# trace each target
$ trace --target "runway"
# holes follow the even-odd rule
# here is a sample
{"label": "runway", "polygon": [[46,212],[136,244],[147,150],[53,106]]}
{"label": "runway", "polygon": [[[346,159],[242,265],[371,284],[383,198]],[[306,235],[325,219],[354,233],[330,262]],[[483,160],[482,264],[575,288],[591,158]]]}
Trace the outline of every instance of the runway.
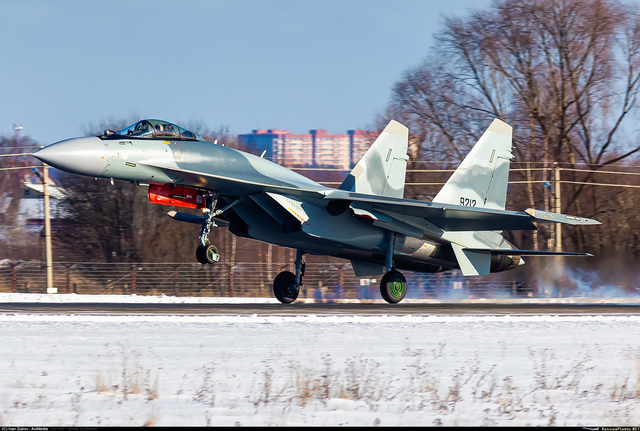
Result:
{"label": "runway", "polygon": [[12,302],[0,304],[0,314],[45,314],[68,315],[251,315],[268,316],[313,315],[323,316],[336,315],[476,315],[640,315],[640,304],[537,304],[527,303],[519,304],[509,303],[505,304],[487,303],[402,303],[393,305],[377,303],[311,303],[277,304],[234,303],[230,304],[207,304],[199,303],[193,304],[115,303],[27,303]]}

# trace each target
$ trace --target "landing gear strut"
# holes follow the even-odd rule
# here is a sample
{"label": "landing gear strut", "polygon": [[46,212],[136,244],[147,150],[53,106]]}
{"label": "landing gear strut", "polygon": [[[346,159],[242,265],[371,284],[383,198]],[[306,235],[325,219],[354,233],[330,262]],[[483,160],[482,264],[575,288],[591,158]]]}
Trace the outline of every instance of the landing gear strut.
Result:
{"label": "landing gear strut", "polygon": [[209,244],[209,235],[212,228],[217,226],[213,219],[214,212],[218,199],[219,194],[215,193],[206,198],[207,207],[202,225],[199,238],[200,242],[196,250],[196,259],[202,264],[210,264],[218,262],[220,260],[220,256],[217,252],[217,248],[213,245]]}
{"label": "landing gear strut", "polygon": [[304,252],[298,249],[296,253],[295,270],[295,274],[288,271],[284,271],[280,273],[275,277],[273,285],[273,292],[277,299],[282,303],[290,303],[296,300],[303,284],[303,278],[306,264],[302,259]]}
{"label": "landing gear strut", "polygon": [[222,209],[216,210],[219,194],[215,192],[206,197],[207,208],[206,208],[199,238],[200,243],[196,250],[196,257],[198,261],[203,264],[212,264],[218,262],[220,258],[217,247],[209,243],[209,235],[212,228],[218,227],[214,220],[214,217],[218,216],[238,203],[240,201],[237,199]]}
{"label": "landing gear strut", "polygon": [[406,279],[403,274],[396,270],[394,265],[393,258],[395,235],[392,231],[387,231],[387,250],[385,264],[387,271],[383,277],[380,284],[380,292],[382,297],[386,302],[394,304],[400,302],[405,296],[407,292],[407,284]]}

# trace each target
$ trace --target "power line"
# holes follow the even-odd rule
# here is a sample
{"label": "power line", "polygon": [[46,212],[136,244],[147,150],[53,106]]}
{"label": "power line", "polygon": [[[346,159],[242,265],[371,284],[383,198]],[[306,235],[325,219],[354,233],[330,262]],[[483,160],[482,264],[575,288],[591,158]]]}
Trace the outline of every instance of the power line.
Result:
{"label": "power line", "polygon": [[[582,169],[572,168],[560,168],[551,167],[547,168],[512,168],[508,171],[513,172],[517,171],[521,172],[526,171],[552,171],[556,169],[563,171],[586,172],[605,174],[630,175],[640,175],[640,172],[603,171],[603,170]],[[333,168],[294,168],[288,168],[295,171],[313,171],[336,172],[346,172],[351,170],[349,169]],[[406,173],[438,173],[455,172],[456,169],[407,169]],[[640,169],[640,166],[636,167]]]}
{"label": "power line", "polygon": [[0,157],[4,157],[19,156],[28,155],[32,155],[32,153],[30,152],[28,153],[22,153],[4,154],[0,154]]}
{"label": "power line", "polygon": [[38,166],[34,165],[34,166],[15,167],[5,168],[0,168],[0,171],[9,170],[27,169],[37,168],[41,168],[43,166]]}
{"label": "power line", "polygon": [[311,171],[340,172],[348,172],[352,169],[346,168],[347,169],[337,168],[300,168],[292,167],[294,168],[289,168],[290,170],[299,171]]}
{"label": "power line", "polygon": [[[555,164],[558,165],[569,165],[573,166],[577,165],[592,166],[614,166],[636,168],[640,168],[640,165],[630,165],[622,163],[618,163],[610,164],[605,165],[606,162],[602,163],[587,163],[579,162],[581,163],[563,162],[549,162],[527,161],[519,161],[511,160],[510,163],[513,164],[523,164],[538,165],[542,164],[551,165]],[[440,161],[418,160],[407,160],[407,163],[422,163],[445,164],[458,164],[462,162],[460,160],[448,161]],[[553,167],[549,168],[552,169]]]}
{"label": "power line", "polygon": [[[560,183],[563,184],[578,184],[596,186],[608,186],[612,187],[635,188],[640,188],[640,185],[626,185],[622,184],[600,183],[581,182],[561,180]],[[444,185],[444,182],[417,182],[409,183],[409,182],[404,184],[407,186],[429,186]],[[535,180],[531,181],[509,181],[508,184],[518,184],[541,183],[555,183],[555,181],[550,181]],[[320,184],[327,185],[338,185],[342,184],[341,182],[325,181],[319,181]]]}
{"label": "power line", "polygon": [[[562,180],[561,183],[570,184],[575,184],[599,186],[623,187],[632,188],[640,188],[640,185],[629,185],[619,184],[601,183],[583,182]],[[561,170],[581,172],[594,172],[603,174],[626,175],[640,175],[640,173],[627,172],[587,170],[560,168]],[[406,182],[405,186],[427,186],[444,185],[446,182]],[[530,181],[509,181],[508,184],[523,184],[546,183],[556,182],[552,180],[532,180]],[[39,168],[42,166],[35,165],[32,166],[0,168],[0,171]],[[407,170],[407,172],[416,173],[443,172],[452,172],[455,170]],[[302,168],[294,168],[291,170],[310,170],[333,171],[346,171],[342,169]],[[340,185],[342,182],[328,181],[319,181],[320,184],[331,185]],[[511,169],[511,171],[522,171],[528,169]],[[32,153],[20,153],[15,155],[28,155]],[[544,168],[538,168],[535,170],[541,170]],[[11,155],[0,155],[2,157]]]}
{"label": "power line", "polygon": [[[296,171],[314,171],[337,172],[347,172],[351,171],[351,168],[322,168],[290,167],[289,169]],[[453,172],[457,169],[407,169],[406,172],[409,173],[443,172]],[[533,168],[529,169],[525,168],[513,168],[509,171],[534,171],[551,170],[555,168]]]}
{"label": "power line", "polygon": [[561,168],[557,168],[563,171],[568,171],[587,172],[591,172],[605,174],[610,174],[629,175],[640,175],[640,172],[629,172],[609,171],[591,170],[583,169]]}
{"label": "power line", "polygon": [[621,187],[630,188],[640,188],[640,185],[628,185],[620,184],[598,183],[581,182],[573,181],[564,181],[564,180],[560,183],[579,184],[597,186]]}

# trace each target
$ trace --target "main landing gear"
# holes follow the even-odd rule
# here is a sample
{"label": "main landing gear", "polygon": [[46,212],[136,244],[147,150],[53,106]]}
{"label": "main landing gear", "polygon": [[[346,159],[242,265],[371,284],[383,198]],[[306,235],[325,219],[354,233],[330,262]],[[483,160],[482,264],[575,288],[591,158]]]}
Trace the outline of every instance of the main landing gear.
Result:
{"label": "main landing gear", "polygon": [[220,258],[217,247],[215,245],[209,244],[209,236],[211,229],[219,226],[214,222],[214,217],[218,216],[235,205],[240,201],[237,199],[222,209],[218,210],[215,209],[218,201],[219,194],[215,192],[206,197],[207,208],[204,210],[205,212],[201,228],[199,239],[200,243],[197,248],[195,253],[197,261],[203,264],[211,264],[219,262]]}
{"label": "main landing gear", "polygon": [[273,291],[276,298],[282,303],[291,303],[296,300],[303,284],[303,279],[306,265],[302,258],[304,252],[297,250],[296,254],[295,269],[295,274],[288,271],[283,271],[276,276],[273,283]]}
{"label": "main landing gear", "polygon": [[400,302],[405,297],[407,290],[407,283],[404,275],[393,268],[384,275],[380,284],[380,291],[381,295],[386,302],[394,304]]}
{"label": "main landing gear", "polygon": [[380,292],[383,299],[388,303],[394,304],[400,302],[405,296],[407,292],[407,284],[406,279],[403,274],[396,270],[393,260],[393,255],[395,235],[392,231],[387,231],[387,249],[385,265],[387,270],[380,283]]}

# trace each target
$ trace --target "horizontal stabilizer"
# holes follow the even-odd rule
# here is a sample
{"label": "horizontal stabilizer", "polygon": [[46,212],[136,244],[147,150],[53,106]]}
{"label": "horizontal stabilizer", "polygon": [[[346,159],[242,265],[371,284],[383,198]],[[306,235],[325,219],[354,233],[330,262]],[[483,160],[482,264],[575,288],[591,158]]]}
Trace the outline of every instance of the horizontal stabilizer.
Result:
{"label": "horizontal stabilizer", "polygon": [[[166,214],[170,217],[178,221],[196,224],[202,224],[204,221],[204,216],[202,216],[186,213],[175,211],[171,211]],[[214,217],[213,220],[218,226],[225,227],[229,227],[229,222],[225,220],[218,218]]]}
{"label": "horizontal stabilizer", "polygon": [[568,215],[540,210],[529,208],[524,211],[528,214],[537,220],[534,221],[541,222],[551,222],[575,225],[597,225],[602,223],[599,221],[587,218]]}
{"label": "horizontal stabilizer", "polygon": [[454,252],[460,268],[464,276],[485,275],[490,274],[491,260],[491,254],[490,250],[478,249],[471,249],[465,248],[461,245],[456,243],[451,243]]}
{"label": "horizontal stabilizer", "polygon": [[474,249],[466,248],[463,250],[474,252],[487,252],[493,255],[521,256],[566,256],[589,257],[593,257],[593,255],[589,253],[561,252],[548,251],[530,250],[506,249]]}

